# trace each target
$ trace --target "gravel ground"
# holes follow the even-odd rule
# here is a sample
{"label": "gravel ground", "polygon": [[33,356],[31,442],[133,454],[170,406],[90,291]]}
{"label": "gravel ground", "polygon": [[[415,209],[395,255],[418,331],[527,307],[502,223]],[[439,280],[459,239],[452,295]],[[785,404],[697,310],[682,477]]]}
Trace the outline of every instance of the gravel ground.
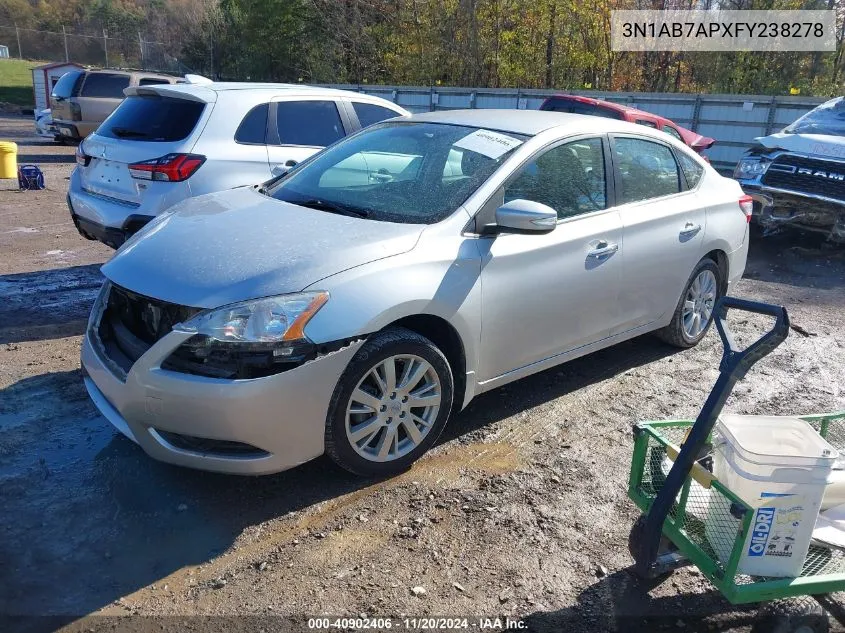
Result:
{"label": "gravel ground", "polygon": [[[622,631],[673,628],[747,631],[754,619],[754,610],[732,608],[694,568],[681,569],[660,586],[648,587],[631,575],[626,537],[638,513],[625,494],[632,447],[631,427],[637,420],[694,417],[716,377],[721,347],[714,331],[696,349],[679,352],[647,336],[589,356],[484,395],[451,422],[437,448],[404,475],[382,482],[354,479],[323,458],[273,477],[241,478],[190,471],[154,462],[110,428],[86,397],[79,370],[80,336],[109,248],[80,238],[70,221],[64,200],[74,149],[31,140],[29,119],[0,118],[0,137],[21,143],[21,161],[40,163],[45,170],[47,191],[18,193],[12,180],[0,184],[0,615],[110,615],[428,615],[521,617],[536,631]],[[794,323],[812,336],[795,333],[737,387],[726,408],[740,413],[795,414],[845,409],[845,252],[793,234],[754,241],[746,274],[734,294],[788,306]],[[760,329],[761,319],[740,317],[733,326],[746,339]],[[68,630],[99,630],[106,620],[89,618],[69,624]],[[23,630],[36,620],[8,620]],[[60,621],[40,621],[41,629],[58,627]]]}

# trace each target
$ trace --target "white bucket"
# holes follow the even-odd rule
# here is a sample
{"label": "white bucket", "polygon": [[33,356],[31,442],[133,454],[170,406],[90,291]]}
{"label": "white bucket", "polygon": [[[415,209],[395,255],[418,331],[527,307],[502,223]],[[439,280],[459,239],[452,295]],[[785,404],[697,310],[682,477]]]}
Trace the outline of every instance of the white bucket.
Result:
{"label": "white bucket", "polygon": [[[754,576],[795,577],[799,575],[806,557],[828,478],[839,454],[809,424],[795,417],[749,416],[726,414],[719,417],[713,439],[713,471],[717,479],[753,509],[754,517],[738,566],[738,572]],[[726,534],[731,522],[727,499],[714,493],[711,497],[705,522],[705,534],[723,564],[730,558],[735,532]]]}

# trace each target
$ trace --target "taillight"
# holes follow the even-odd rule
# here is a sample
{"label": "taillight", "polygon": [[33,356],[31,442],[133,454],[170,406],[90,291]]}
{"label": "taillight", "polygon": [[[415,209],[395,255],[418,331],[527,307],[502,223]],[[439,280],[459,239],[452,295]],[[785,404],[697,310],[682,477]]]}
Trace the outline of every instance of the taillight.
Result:
{"label": "taillight", "polygon": [[79,104],[74,102],[70,102],[69,107],[71,115],[71,120],[76,121],[81,121],[82,117],[81,108]]}
{"label": "taillight", "polygon": [[745,195],[739,198],[739,206],[743,213],[745,214],[747,223],[750,223],[752,218],[753,210],[753,199],[750,195]]}
{"label": "taillight", "polygon": [[134,178],[148,180],[174,182],[184,181],[196,172],[206,159],[205,156],[192,154],[181,154],[173,153],[157,158],[128,165],[130,174]]}
{"label": "taillight", "polygon": [[81,141],[76,148],[75,154],[76,162],[79,166],[85,167],[89,165],[91,157],[85,154],[83,147],[84,144]]}

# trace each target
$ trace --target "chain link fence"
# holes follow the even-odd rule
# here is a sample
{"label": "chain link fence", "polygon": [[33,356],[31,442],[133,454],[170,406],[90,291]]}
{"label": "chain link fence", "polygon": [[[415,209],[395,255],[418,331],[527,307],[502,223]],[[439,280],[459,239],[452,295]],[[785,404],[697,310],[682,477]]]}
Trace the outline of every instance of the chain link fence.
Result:
{"label": "chain link fence", "polygon": [[57,31],[38,30],[0,24],[0,45],[8,46],[10,58],[50,61],[67,61],[89,66],[107,68],[128,68],[164,72],[180,75],[190,71],[174,54],[173,46],[167,43],[148,40],[139,32],[136,39],[112,37],[105,31],[98,35],[73,33],[67,30]]}

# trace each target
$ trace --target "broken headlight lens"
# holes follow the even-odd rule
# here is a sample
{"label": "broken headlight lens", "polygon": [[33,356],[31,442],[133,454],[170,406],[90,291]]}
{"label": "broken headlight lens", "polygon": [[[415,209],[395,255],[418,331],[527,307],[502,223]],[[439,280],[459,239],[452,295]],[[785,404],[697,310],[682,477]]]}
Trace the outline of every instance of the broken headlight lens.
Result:
{"label": "broken headlight lens", "polygon": [[740,178],[744,179],[753,178],[765,174],[771,162],[767,159],[759,157],[747,157],[740,160],[735,169],[733,174],[734,178]]}
{"label": "broken headlight lens", "polygon": [[194,334],[170,355],[161,366],[165,369],[206,376],[235,379],[260,377],[282,372],[314,357],[316,353],[315,346],[305,335],[304,327],[328,299],[327,292],[309,292],[277,296],[243,302],[203,312],[185,322],[174,327],[174,331]]}

